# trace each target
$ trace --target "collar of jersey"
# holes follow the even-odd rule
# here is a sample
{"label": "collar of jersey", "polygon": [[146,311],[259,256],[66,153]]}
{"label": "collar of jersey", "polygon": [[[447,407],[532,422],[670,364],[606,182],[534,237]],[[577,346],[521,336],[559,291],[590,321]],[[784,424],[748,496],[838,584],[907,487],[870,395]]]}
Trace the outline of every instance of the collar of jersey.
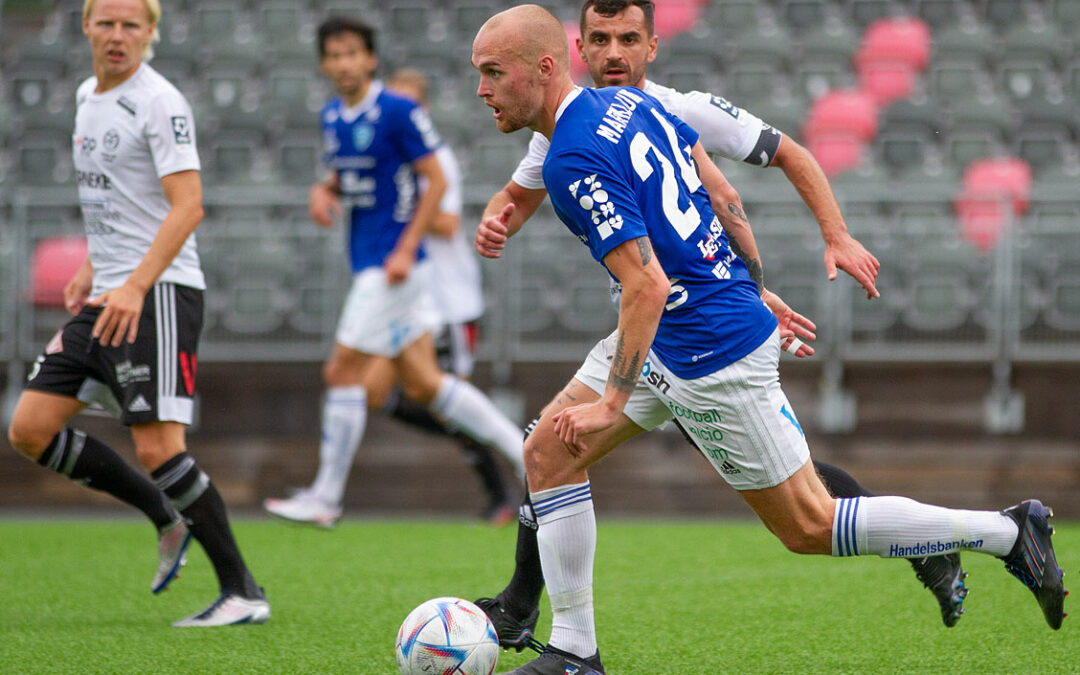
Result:
{"label": "collar of jersey", "polygon": [[572,103],[582,91],[582,87],[576,86],[563,100],[560,104],[555,114],[555,119],[557,122],[570,103]]}
{"label": "collar of jersey", "polygon": [[340,115],[341,119],[345,122],[350,123],[354,121],[373,107],[376,100],[383,90],[383,84],[381,80],[373,80],[365,97],[358,103],[354,106],[350,107],[343,106]]}

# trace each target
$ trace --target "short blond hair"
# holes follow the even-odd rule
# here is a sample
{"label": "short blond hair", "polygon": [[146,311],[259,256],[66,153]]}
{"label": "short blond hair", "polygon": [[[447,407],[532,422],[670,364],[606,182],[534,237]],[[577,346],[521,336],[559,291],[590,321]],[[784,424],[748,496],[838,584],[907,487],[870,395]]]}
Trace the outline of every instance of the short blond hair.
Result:
{"label": "short blond hair", "polygon": [[[154,54],[153,46],[160,41],[160,33],[158,27],[158,23],[162,12],[160,0],[144,0],[147,9],[149,21],[154,25],[154,30],[150,42],[146,47],[141,58],[145,61],[151,60]],[[82,15],[83,20],[88,19],[92,10],[94,0],[84,0]]]}

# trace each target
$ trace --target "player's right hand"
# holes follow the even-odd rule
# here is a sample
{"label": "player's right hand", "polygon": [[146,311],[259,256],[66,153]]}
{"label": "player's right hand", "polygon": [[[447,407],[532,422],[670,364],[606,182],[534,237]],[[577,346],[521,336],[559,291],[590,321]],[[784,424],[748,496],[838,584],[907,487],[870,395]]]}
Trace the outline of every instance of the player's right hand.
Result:
{"label": "player's right hand", "polygon": [[836,243],[827,243],[824,258],[828,278],[831,282],[837,278],[837,268],[843,270],[855,279],[865,291],[868,299],[880,297],[880,293],[876,288],[876,280],[880,267],[879,261],[857,240],[849,235]]}
{"label": "player's right hand", "polygon": [[515,209],[515,205],[509,202],[497,216],[483,218],[477,228],[474,244],[475,248],[480,255],[487,258],[496,259],[501,257],[501,251],[505,248],[509,230],[509,220]]}
{"label": "player's right hand", "polygon": [[332,227],[337,220],[341,217],[343,213],[339,197],[325,183],[318,183],[312,187],[309,193],[309,215],[316,224],[322,227]]}

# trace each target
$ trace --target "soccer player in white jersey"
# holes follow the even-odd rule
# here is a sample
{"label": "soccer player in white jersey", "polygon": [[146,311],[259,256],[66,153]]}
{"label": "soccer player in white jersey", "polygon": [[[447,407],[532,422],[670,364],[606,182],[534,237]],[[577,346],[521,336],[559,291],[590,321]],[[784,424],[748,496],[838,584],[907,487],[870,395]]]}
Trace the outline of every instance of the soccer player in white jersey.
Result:
{"label": "soccer player in white jersey", "polygon": [[[597,532],[587,469],[621,443],[688,410],[696,412],[694,443],[772,532],[793,552],[818,555],[904,557],[968,550],[1000,556],[1008,570],[1032,590],[1050,627],[1061,628],[1065,591],[1051,541],[1050,510],[1034,499],[999,512],[944,509],[900,497],[832,498],[814,470],[804,435],[780,386],[777,368],[781,342],[778,322],[766,305],[763,271],[753,236],[736,194],[707,155],[696,131],[638,88],[581,89],[570,79],[568,41],[559,21],[541,6],[523,5],[495,15],[482,26],[473,43],[472,65],[481,73],[477,93],[492,110],[497,128],[505,134],[528,127],[551,141],[542,175],[558,217],[622,287],[618,329],[595,346],[573,379],[546,408],[524,444],[528,485],[539,526],[537,536],[553,614],[551,640],[537,659],[512,672],[528,675],[603,673],[594,627],[592,581]],[[495,258],[522,223],[510,223],[513,206],[479,224],[475,243],[479,253]]]}
{"label": "soccer player in white jersey", "polygon": [[426,111],[413,100],[389,91],[376,77],[375,31],[362,21],[333,16],[318,27],[318,45],[321,69],[339,92],[321,111],[328,178],[311,187],[308,211],[317,225],[329,227],[343,214],[348,227],[347,240],[354,280],[339,320],[333,350],[322,371],[328,388],[324,404],[318,471],[312,486],[287,499],[267,499],[263,505],[270,514],[292,521],[330,527],[338,520],[351,464],[365,431],[368,408],[381,409],[391,388],[399,381],[405,394],[479,442],[496,447],[522,474],[522,432],[470,383],[438,368],[432,335],[440,320],[431,295],[431,267],[423,240],[447,184],[435,153],[441,142]]}
{"label": "soccer player in white jersey", "polygon": [[[659,40],[653,31],[654,4],[649,0],[585,0],[581,8],[578,50],[596,87],[633,85],[653,96],[697,131],[706,151],[757,166],[781,167],[816,217],[827,245],[825,261],[829,278],[835,278],[837,266],[847,271],[865,288],[868,297],[876,297],[877,260],[849,233],[825,175],[811,154],[787,135],[763,122],[760,118],[716,95],[695,91],[683,93],[645,79],[647,66],[655,57]],[[514,573],[506,588],[494,597],[477,599],[477,604],[489,613],[504,646],[520,649],[528,643],[538,618],[538,608],[543,582],[535,538],[536,520],[527,493],[519,511],[519,529]],[[487,218],[499,214],[509,203],[514,205],[511,223],[525,222],[547,195],[540,172],[550,141],[540,133],[533,133],[528,152],[505,187],[492,197],[485,212]],[[961,617],[967,591],[958,553],[946,556],[911,558],[911,563],[920,581],[935,594],[945,626],[954,626]],[[841,468],[815,460],[815,466],[833,497],[872,496],[869,492]],[[813,339],[813,324],[785,307],[779,308],[781,325],[801,337]],[[800,357],[812,355],[812,349],[793,341],[784,347]],[[685,436],[684,423],[678,426]]]}
{"label": "soccer player in white jersey", "polygon": [[[8,433],[12,445],[24,455],[74,481],[108,493],[142,510],[159,530],[159,567],[150,587],[155,594],[166,589],[184,563],[191,536],[204,547],[220,582],[220,597],[204,610],[172,624],[176,626],[215,626],[268,621],[271,607],[242,559],[229,525],[225,506],[214,485],[186,451],[185,430],[192,420],[198,343],[203,317],[204,280],[193,234],[203,215],[200,170],[191,108],[177,89],[147,64],[162,8],[157,0],[85,0],[82,26],[91,46],[94,75],[79,86],[72,151],[90,255],[64,291],[65,306],[74,315],[53,338],[35,364],[18,403]],[[126,464],[115,451],[67,423],[100,387],[107,386],[120,408],[120,422],[130,427],[137,457],[154,481]]]}
{"label": "soccer player in white jersey", "polygon": [[[432,269],[432,291],[442,322],[434,341],[440,368],[466,380],[472,373],[480,319],[484,310],[482,280],[477,256],[461,227],[463,195],[463,175],[457,158],[449,145],[445,142],[434,151],[447,183],[436,217],[429,226],[425,243]],[[394,417],[421,429],[450,436],[458,442],[469,464],[477,474],[488,499],[481,516],[493,525],[502,526],[514,520],[517,513],[516,502],[491,448],[446,425],[423,406],[402,395],[395,389],[385,407]],[[400,68],[386,79],[388,89],[409,97],[427,108],[428,78],[415,68]]]}

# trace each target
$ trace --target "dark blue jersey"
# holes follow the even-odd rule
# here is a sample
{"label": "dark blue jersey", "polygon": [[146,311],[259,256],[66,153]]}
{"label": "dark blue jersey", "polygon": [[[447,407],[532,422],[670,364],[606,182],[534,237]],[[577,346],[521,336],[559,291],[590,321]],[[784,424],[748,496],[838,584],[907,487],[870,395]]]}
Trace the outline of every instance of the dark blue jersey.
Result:
{"label": "dark blue jersey", "polygon": [[600,262],[617,245],[647,235],[657,259],[671,281],[671,293],[651,348],[677,376],[693,379],[717,371],[753,351],[777,328],[776,319],[763,303],[743,261],[732,252],[690,156],[698,134],[638,88],[578,89],[575,98],[562,106],[543,168],[544,182],[558,216]]}
{"label": "dark blue jersey", "polygon": [[[349,109],[339,97],[324,105],[321,115],[324,138],[324,163],[338,174],[343,206],[349,217],[349,247],[353,272],[380,265],[393,249],[402,231],[412,218],[418,197],[418,179],[410,164],[430,153],[441,144],[425,110],[411,100],[385,90],[380,82],[374,81],[363,101]],[[422,245],[417,258],[422,260],[425,256]]]}

